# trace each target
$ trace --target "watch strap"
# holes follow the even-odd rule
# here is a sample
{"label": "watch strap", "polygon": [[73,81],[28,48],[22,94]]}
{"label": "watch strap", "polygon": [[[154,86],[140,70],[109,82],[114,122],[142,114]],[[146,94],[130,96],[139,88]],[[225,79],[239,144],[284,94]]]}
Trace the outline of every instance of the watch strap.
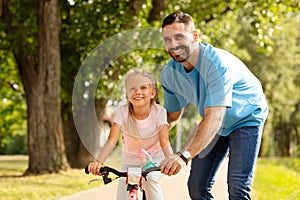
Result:
{"label": "watch strap", "polygon": [[187,166],[188,163],[188,159],[184,157],[182,153],[180,151],[176,153],[186,164]]}

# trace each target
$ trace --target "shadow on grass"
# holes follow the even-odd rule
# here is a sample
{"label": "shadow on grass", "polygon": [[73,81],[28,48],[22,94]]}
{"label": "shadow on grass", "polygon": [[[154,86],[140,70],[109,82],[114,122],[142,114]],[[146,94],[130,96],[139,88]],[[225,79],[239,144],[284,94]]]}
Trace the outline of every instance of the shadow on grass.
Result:
{"label": "shadow on grass", "polygon": [[0,178],[17,178],[24,177],[25,172],[28,166],[28,156],[24,155],[12,155],[6,156],[8,155],[4,155],[0,156]]}

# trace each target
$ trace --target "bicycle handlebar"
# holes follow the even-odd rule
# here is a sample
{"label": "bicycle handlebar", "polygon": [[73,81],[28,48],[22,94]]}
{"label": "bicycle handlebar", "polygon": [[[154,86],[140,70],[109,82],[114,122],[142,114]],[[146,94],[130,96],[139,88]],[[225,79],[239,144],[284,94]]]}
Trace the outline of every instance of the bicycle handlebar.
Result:
{"label": "bicycle handlebar", "polygon": [[[106,166],[102,167],[101,167],[99,171],[99,172],[103,174],[103,173],[107,173],[108,174],[109,172],[113,173],[118,176],[121,177],[126,177],[126,172],[121,172],[113,168]],[[88,167],[87,165],[85,168],[85,173],[88,174],[89,174]]]}
{"label": "bicycle handlebar", "polygon": [[[106,166],[102,167],[101,166],[100,170],[99,170],[102,175],[104,183],[105,184],[106,184],[112,181],[112,179],[108,177],[110,172],[118,176],[119,177],[125,177],[127,176],[127,172],[122,172],[110,167]],[[142,176],[147,180],[146,176],[151,172],[154,171],[160,171],[160,167],[152,167],[144,171],[142,171]],[[88,167],[87,165],[85,168],[85,173],[88,174],[89,174]]]}

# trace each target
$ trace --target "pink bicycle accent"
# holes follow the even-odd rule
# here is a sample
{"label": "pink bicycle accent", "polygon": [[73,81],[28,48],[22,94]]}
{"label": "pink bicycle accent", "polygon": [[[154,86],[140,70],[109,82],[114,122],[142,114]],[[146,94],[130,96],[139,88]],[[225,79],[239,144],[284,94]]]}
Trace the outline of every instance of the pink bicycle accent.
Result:
{"label": "pink bicycle accent", "polygon": [[129,191],[129,200],[138,200],[138,191],[134,189],[133,189]]}

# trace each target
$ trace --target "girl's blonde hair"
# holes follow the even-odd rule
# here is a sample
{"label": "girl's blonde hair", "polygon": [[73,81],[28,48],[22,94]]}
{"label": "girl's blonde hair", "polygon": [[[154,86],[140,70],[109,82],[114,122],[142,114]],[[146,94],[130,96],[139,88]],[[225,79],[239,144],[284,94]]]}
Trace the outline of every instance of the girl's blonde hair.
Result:
{"label": "girl's blonde hair", "polygon": [[[149,84],[152,89],[156,91],[156,95],[151,100],[151,105],[158,104],[159,104],[158,89],[157,85],[157,81],[154,75],[150,72],[145,70],[139,69],[135,69],[128,71],[125,77],[125,88],[127,89],[128,80],[132,77],[134,77],[138,75],[140,75],[146,79],[150,80],[149,81]],[[136,136],[137,138],[138,136],[138,131],[134,123],[133,116],[133,105],[128,100],[128,110],[129,108],[128,117],[128,129],[130,133],[131,134]],[[128,99],[127,95],[126,93],[126,96]]]}

